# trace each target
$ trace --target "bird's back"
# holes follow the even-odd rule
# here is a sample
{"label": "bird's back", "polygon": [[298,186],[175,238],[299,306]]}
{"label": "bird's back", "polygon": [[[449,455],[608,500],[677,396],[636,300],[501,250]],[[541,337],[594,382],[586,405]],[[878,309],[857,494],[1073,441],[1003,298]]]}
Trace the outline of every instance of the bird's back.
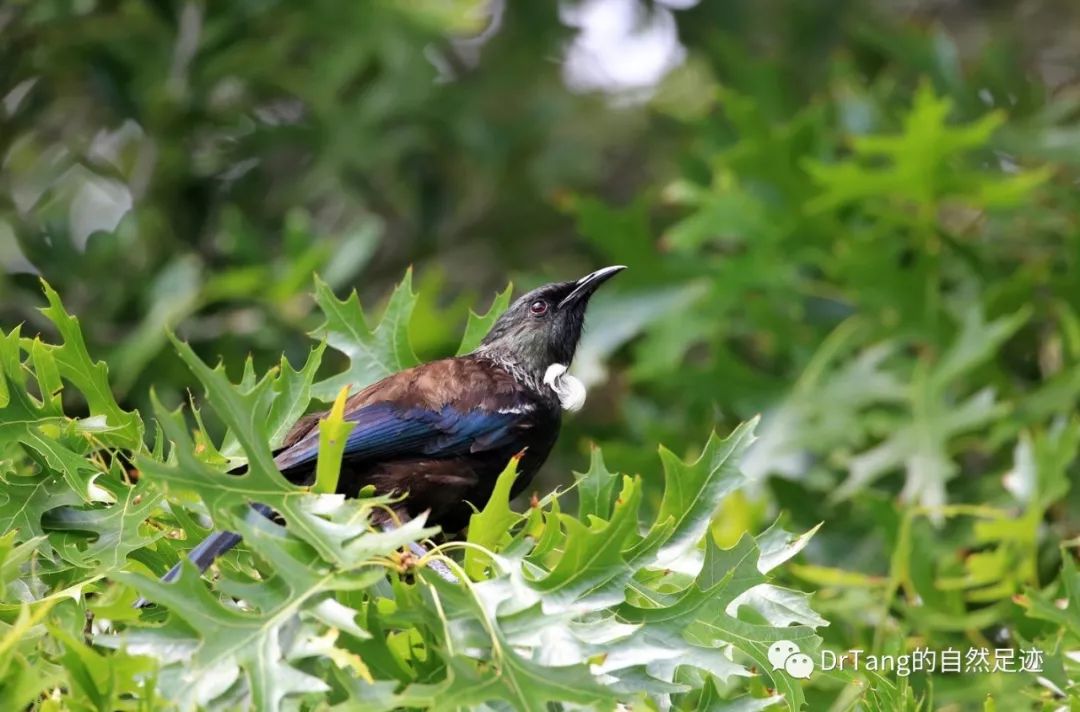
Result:
{"label": "bird's back", "polygon": [[[346,419],[357,423],[345,447],[339,491],[351,497],[368,484],[380,493],[409,494],[400,506],[410,517],[429,509],[429,520],[452,532],[464,527],[472,510],[466,502],[480,509],[487,502],[497,477],[512,456],[524,450],[514,494],[524,489],[547,457],[557,437],[560,424],[560,412],[556,398],[521,381],[499,364],[476,355],[434,361],[391,375],[350,397],[346,404]],[[318,449],[318,420],[326,414],[307,415],[291,429],[275,459],[280,469],[293,482],[310,482]]]}

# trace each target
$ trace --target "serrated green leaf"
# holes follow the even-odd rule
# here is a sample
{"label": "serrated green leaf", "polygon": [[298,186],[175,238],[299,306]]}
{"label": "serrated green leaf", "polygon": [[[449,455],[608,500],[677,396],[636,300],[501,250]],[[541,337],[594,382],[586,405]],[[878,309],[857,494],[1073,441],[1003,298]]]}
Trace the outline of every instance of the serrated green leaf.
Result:
{"label": "serrated green leaf", "polygon": [[[490,551],[499,551],[498,544],[503,537],[507,536],[512,525],[519,521],[522,517],[509,508],[509,500],[513,484],[517,477],[518,458],[511,459],[499,476],[488,502],[482,510],[473,514],[470,518],[467,539],[470,543]],[[473,579],[481,578],[490,560],[486,554],[470,546],[465,553],[465,571]]]}
{"label": "serrated green leaf", "polygon": [[401,705],[443,710],[472,709],[484,703],[498,700],[506,702],[516,709],[546,711],[550,702],[564,702],[587,706],[591,709],[613,709],[617,699],[615,692],[599,683],[583,660],[566,660],[544,664],[530,656],[530,651],[517,649],[499,628],[489,629],[486,635],[476,619],[490,615],[489,610],[477,599],[437,578],[427,577],[429,584],[425,591],[426,610],[429,616],[435,616],[439,626],[446,626],[446,638],[441,647],[464,651],[477,644],[490,648],[490,663],[479,669],[469,661],[468,653],[450,654],[444,681],[434,684],[414,684],[405,688],[397,702]]}
{"label": "serrated green leaf", "polygon": [[758,584],[739,595],[729,605],[726,611],[729,615],[736,615],[739,608],[745,606],[755,611],[771,625],[782,628],[794,624],[816,627],[829,625],[827,621],[812,610],[810,603],[810,594],[767,584]]}
{"label": "serrated green leaf", "polygon": [[315,298],[325,316],[325,322],[311,333],[348,357],[349,365],[345,371],[315,384],[312,389],[313,396],[325,401],[332,400],[345,385],[354,391],[387,376],[418,363],[408,339],[408,322],[417,298],[412,291],[411,271],[409,271],[391,296],[379,323],[374,329],[370,328],[355,291],[344,301],[338,300],[328,285],[317,279]]}
{"label": "serrated green leaf", "polygon": [[9,437],[20,441],[36,459],[45,464],[44,468],[50,476],[58,472],[71,491],[84,502],[106,501],[111,497],[93,482],[101,473],[98,464],[67,446],[67,439],[60,430],[70,423],[58,419],[40,421],[36,423],[18,422],[0,424],[0,437]]}
{"label": "serrated green leaf", "polygon": [[49,304],[42,312],[56,327],[63,341],[62,345],[49,347],[60,375],[74,384],[85,399],[92,415],[103,415],[112,429],[100,437],[105,443],[138,451],[141,446],[142,422],[136,413],[126,411],[119,407],[112,393],[108,377],[108,368],[105,363],[93,361],[88,353],[77,318],[66,312],[57,293],[43,280],[42,287]]}
{"label": "serrated green leaf", "polygon": [[994,111],[968,124],[949,124],[948,119],[953,107],[950,98],[937,96],[930,82],[923,82],[915,94],[910,111],[905,115],[901,132],[893,135],[868,135],[856,137],[853,144],[854,154],[850,159],[835,164],[807,161],[804,168],[823,189],[823,193],[807,204],[811,212],[831,210],[859,201],[887,199],[909,201],[919,206],[931,206],[946,198],[964,198],[983,206],[1007,205],[1021,198],[1050,176],[1049,172],[1042,169],[1011,176],[1001,176],[983,169],[954,167],[953,163],[960,157],[985,145],[1004,120],[1002,112]]}
{"label": "serrated green leaf", "polygon": [[550,613],[563,609],[594,610],[616,604],[623,600],[625,585],[634,571],[626,562],[623,552],[636,534],[638,509],[641,501],[641,479],[625,477],[610,521],[592,518],[588,526],[577,520],[564,515],[562,523],[566,530],[563,555],[548,575],[532,584],[541,594],[544,611]]}
{"label": "serrated green leaf", "polygon": [[[963,374],[990,358],[999,346],[1029,318],[1030,310],[1022,309],[987,324],[976,310],[964,315],[961,331],[948,349],[937,362],[922,361],[917,366],[904,399],[908,412],[901,421],[894,423],[887,439],[849,459],[849,477],[830,494],[833,501],[846,499],[891,471],[903,469],[906,478],[901,498],[935,510],[947,504],[946,485],[958,471],[948,448],[953,438],[991,421],[1005,412],[997,402],[992,388],[985,388],[960,400],[953,395]],[[941,521],[941,513],[934,513],[931,518]]]}
{"label": "serrated green leaf", "polygon": [[754,430],[760,418],[755,417],[735,429],[727,438],[721,440],[713,433],[699,458],[691,463],[684,462],[664,447],[660,452],[664,473],[665,490],[653,530],[657,531],[666,526],[670,527],[657,554],[657,560],[664,561],[673,559],[701,540],[722,498],[745,481],[737,462],[754,438]]}
{"label": "serrated green leaf", "polygon": [[267,416],[267,430],[271,448],[278,448],[291,427],[306,411],[312,396],[311,390],[326,347],[325,341],[311,350],[305,364],[298,370],[294,370],[286,359],[282,357],[277,375],[273,380],[271,388],[274,394],[274,398]]}
{"label": "serrated green leaf", "polygon": [[[392,554],[403,536],[412,541],[418,534],[417,526],[391,537],[370,531],[364,518],[341,524],[351,530],[346,538],[353,542],[348,570],[312,560],[310,547],[287,535],[284,529],[261,516],[235,520],[233,528],[243,535],[245,544],[265,560],[274,576],[260,585],[246,588],[247,611],[223,605],[206,589],[193,567],[185,562],[180,578],[173,584],[122,572],[117,577],[166,607],[195,631],[201,640],[193,656],[182,664],[188,684],[169,689],[172,698],[181,704],[208,704],[225,690],[212,688],[224,670],[242,670],[254,709],[278,710],[288,696],[327,690],[326,685],[294,663],[312,655],[313,638],[293,635],[297,621],[307,618],[356,632],[358,612],[326,598],[332,591],[364,589],[383,577],[383,569],[372,561],[377,557]],[[331,637],[315,648],[338,661],[348,659],[345,651],[333,646]],[[135,650],[144,650],[150,638],[145,633],[131,642]]]}
{"label": "serrated green leaf", "polygon": [[93,571],[110,571],[122,568],[130,554],[154,543],[162,534],[147,529],[147,520],[159,504],[162,495],[145,484],[141,483],[131,487],[126,487],[114,505],[92,509],[65,507],[53,509],[45,515],[44,522],[51,531],[93,532],[94,540],[85,542],[54,539],[54,546],[61,557],[79,567]]}
{"label": "serrated green leaf", "polygon": [[650,626],[674,628],[681,631],[688,644],[714,648],[727,642],[753,661],[759,670],[765,670],[776,688],[783,693],[790,709],[799,710],[803,699],[801,688],[785,674],[773,673],[767,659],[768,645],[779,640],[792,640],[805,651],[815,648],[818,641],[811,628],[806,626],[780,627],[744,622],[728,613],[729,607],[749,590],[767,581],[758,569],[759,551],[752,537],[745,535],[733,549],[719,550],[707,538],[705,560],[700,572],[691,586],[675,597],[653,596],[639,587],[635,590],[641,602],[624,604],[618,608],[620,617],[629,623]]}
{"label": "serrated green leaf", "polygon": [[[225,689],[215,690],[212,686],[215,681],[235,679],[239,670],[244,670],[250,689],[252,704],[257,709],[278,710],[286,695],[326,691],[326,684],[288,664],[285,659],[289,649],[282,639],[282,627],[305,599],[321,590],[319,578],[306,577],[291,590],[296,594],[283,605],[260,613],[247,613],[225,607],[203,587],[197,572],[186,562],[177,582],[167,584],[123,572],[116,575],[118,579],[134,586],[146,595],[165,605],[202,636],[198,648],[186,667],[188,685],[164,691],[183,708],[209,704]],[[141,652],[150,638],[144,634],[139,645],[131,649]]]}
{"label": "serrated green leaf", "polygon": [[82,504],[84,500],[61,477],[48,472],[26,477],[14,475],[8,476],[0,475],[4,486],[0,490],[0,530],[7,532],[15,530],[20,541],[25,541],[46,535],[42,525],[42,518],[45,513],[58,507]]}
{"label": "serrated green leaf", "polygon": [[496,294],[487,312],[481,315],[470,309],[463,337],[456,353],[462,355],[469,353],[476,349],[498,318],[509,306],[514,285],[510,284],[501,292]]}
{"label": "serrated green leaf", "polygon": [[580,667],[556,668],[532,664],[509,650],[506,656],[491,674],[478,674],[472,666],[457,658],[453,658],[443,682],[432,685],[415,684],[406,688],[395,701],[399,706],[414,707],[440,712],[456,712],[462,709],[482,709],[483,702],[504,701],[514,709],[526,712],[546,712],[552,702],[572,703],[599,710],[615,709],[616,695],[599,686],[586,670]]}
{"label": "serrated green leaf", "polygon": [[1068,631],[1076,643],[1080,643],[1080,575],[1070,551],[1063,547],[1062,567],[1060,579],[1060,590],[1062,597],[1059,601],[1043,592],[1029,590],[1025,595],[1015,600],[1025,610],[1028,617],[1053,622]]}
{"label": "serrated green leaf", "polygon": [[610,518],[616,486],[619,480],[617,475],[608,471],[604,462],[601,450],[594,445],[591,451],[589,471],[583,473],[574,473],[576,478],[578,498],[578,519],[586,522],[590,515],[605,520]]}
{"label": "serrated green leaf", "polygon": [[823,522],[800,535],[796,535],[783,529],[778,519],[764,532],[756,537],[757,544],[760,550],[759,568],[762,573],[767,573],[790,559],[803,550],[810,540],[824,524]]}

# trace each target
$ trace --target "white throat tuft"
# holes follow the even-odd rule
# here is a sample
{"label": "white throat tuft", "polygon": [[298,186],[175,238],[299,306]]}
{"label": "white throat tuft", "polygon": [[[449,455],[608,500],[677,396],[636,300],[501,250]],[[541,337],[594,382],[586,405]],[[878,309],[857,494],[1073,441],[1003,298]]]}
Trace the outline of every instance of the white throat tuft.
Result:
{"label": "white throat tuft", "polygon": [[544,384],[550,387],[556,394],[561,406],[565,410],[573,412],[580,410],[586,399],[586,390],[584,384],[577,378],[567,373],[567,365],[555,363],[549,366],[546,371],[543,380]]}

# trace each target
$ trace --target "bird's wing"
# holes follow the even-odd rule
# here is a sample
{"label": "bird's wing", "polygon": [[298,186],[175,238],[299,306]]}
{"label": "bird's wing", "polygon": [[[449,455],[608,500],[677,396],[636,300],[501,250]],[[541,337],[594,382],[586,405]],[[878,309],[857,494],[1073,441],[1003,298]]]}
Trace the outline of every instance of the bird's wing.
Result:
{"label": "bird's wing", "polygon": [[[508,445],[516,430],[528,426],[527,415],[530,409],[524,405],[494,410],[478,408],[463,411],[450,404],[435,411],[420,407],[403,408],[394,403],[380,402],[357,409],[347,415],[345,419],[357,423],[345,444],[344,457],[350,460],[387,460],[418,457],[442,458],[496,449]],[[317,460],[319,445],[317,429],[276,455],[276,464],[284,472],[305,467]]]}
{"label": "bird's wing", "polygon": [[[504,370],[468,358],[456,358],[428,363],[393,375],[365,389],[348,400],[345,419],[357,423],[346,443],[345,458],[353,461],[373,459],[388,460],[421,457],[441,458],[496,449],[509,445],[514,434],[530,426],[537,405]],[[276,462],[283,472],[308,467],[318,456],[317,415],[299,423],[285,440],[286,447],[276,455]]]}

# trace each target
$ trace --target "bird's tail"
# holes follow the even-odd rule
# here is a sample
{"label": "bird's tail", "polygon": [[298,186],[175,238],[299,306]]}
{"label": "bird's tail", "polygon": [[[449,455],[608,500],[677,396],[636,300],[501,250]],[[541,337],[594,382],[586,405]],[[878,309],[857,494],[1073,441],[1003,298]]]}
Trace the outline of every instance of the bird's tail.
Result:
{"label": "bird's tail", "polygon": [[[189,552],[187,557],[189,561],[195,565],[200,574],[206,571],[217,558],[237,545],[243,539],[239,534],[228,531],[217,531],[212,533]],[[170,583],[179,578],[182,568],[182,562],[173,566],[166,574],[161,577],[162,582]],[[273,512],[270,507],[262,504],[252,504],[252,509],[260,514],[269,518],[273,517]],[[141,608],[151,603],[146,599],[140,597],[134,604],[136,608]]]}

